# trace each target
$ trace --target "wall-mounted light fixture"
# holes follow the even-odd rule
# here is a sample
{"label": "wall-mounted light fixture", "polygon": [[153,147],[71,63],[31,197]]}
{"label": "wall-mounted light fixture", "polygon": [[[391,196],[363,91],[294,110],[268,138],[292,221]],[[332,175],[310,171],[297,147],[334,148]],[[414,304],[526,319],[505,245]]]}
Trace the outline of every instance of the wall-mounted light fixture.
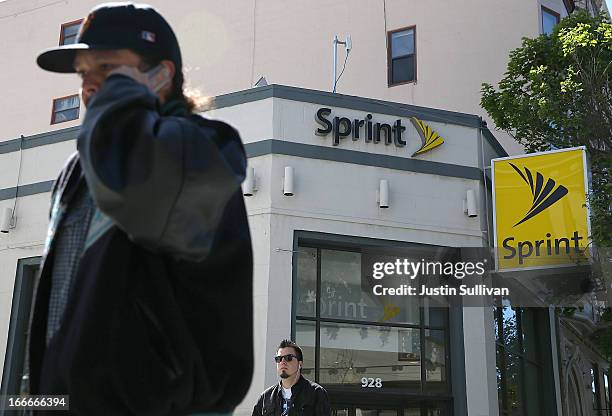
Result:
{"label": "wall-mounted light fixture", "polygon": [[473,218],[478,216],[478,209],[476,197],[474,190],[469,189],[466,193],[466,198],[463,202],[464,213],[469,217]]}
{"label": "wall-mounted light fixture", "polygon": [[10,228],[12,228],[12,222],[13,212],[11,208],[10,207],[6,207],[0,211],[0,232],[4,233],[8,233]]}
{"label": "wall-mounted light fixture", "polygon": [[379,188],[377,191],[377,201],[380,208],[389,208],[389,187],[388,180],[382,179],[379,183]]}
{"label": "wall-mounted light fixture", "polygon": [[253,195],[257,190],[256,185],[256,181],[253,167],[248,167],[246,171],[246,177],[243,186],[243,195],[246,196],[253,196]]}
{"label": "wall-mounted light fixture", "polygon": [[0,233],[8,233],[12,229],[16,227],[16,222],[17,218],[15,214],[17,205],[17,199],[19,195],[19,191],[21,175],[24,144],[25,137],[22,135],[20,136],[19,161],[18,174],[17,179],[16,188],[14,196],[14,203],[12,208],[6,207],[0,210]]}
{"label": "wall-mounted light fixture", "polygon": [[283,194],[286,196],[293,196],[294,194],[294,171],[293,167],[289,166],[284,167],[283,189]]}

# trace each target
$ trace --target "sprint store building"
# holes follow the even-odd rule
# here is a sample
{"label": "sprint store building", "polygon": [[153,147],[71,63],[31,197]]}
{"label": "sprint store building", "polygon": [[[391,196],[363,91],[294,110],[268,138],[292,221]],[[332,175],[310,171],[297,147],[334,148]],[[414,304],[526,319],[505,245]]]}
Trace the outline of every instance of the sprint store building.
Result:
{"label": "sprint store building", "polygon": [[[243,186],[253,241],[254,259],[255,372],[250,393],[235,413],[249,416],[260,392],[277,381],[273,358],[280,340],[291,336],[305,349],[304,375],[327,387],[336,416],[493,415],[498,413],[494,311],[477,308],[436,308],[426,301],[406,296],[392,297],[376,296],[361,280],[362,251],[371,247],[410,246],[432,253],[439,247],[488,247],[490,184],[485,174],[492,158],[507,156],[478,116],[277,85],[271,85],[217,97],[205,116],[225,120],[240,130],[249,158],[249,175]],[[6,330],[0,339],[0,351],[6,347],[2,384],[3,394],[17,391],[23,369],[25,333],[37,267],[46,230],[50,186],[63,162],[74,149],[78,128],[24,138],[21,147],[26,149],[22,156],[16,143],[0,143],[0,166],[15,166],[20,157],[24,160],[22,176],[42,175],[47,179],[21,187],[0,189],[0,208],[13,206],[16,191],[18,195],[16,227],[0,237],[0,277],[10,292],[0,311]]]}
{"label": "sprint store building", "polygon": [[437,308],[408,296],[391,297],[373,296],[372,287],[362,282],[362,254],[371,247],[414,246],[432,252],[438,247],[487,246],[487,220],[490,186],[483,179],[483,166],[489,166],[491,159],[506,154],[477,116],[276,85],[216,98],[217,109],[207,113],[239,128],[248,151],[250,172],[244,185],[255,254],[255,332],[256,368],[249,400],[251,404],[266,387],[277,381],[273,358],[280,340],[290,334],[305,350],[304,375],[326,387],[338,416],[484,415],[497,415],[497,395],[494,321],[493,311],[474,308]]}

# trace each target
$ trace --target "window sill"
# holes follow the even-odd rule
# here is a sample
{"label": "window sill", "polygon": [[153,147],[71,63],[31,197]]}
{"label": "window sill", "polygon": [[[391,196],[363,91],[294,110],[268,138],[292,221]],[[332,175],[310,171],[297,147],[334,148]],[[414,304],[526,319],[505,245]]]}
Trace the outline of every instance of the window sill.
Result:
{"label": "window sill", "polygon": [[411,81],[407,81],[399,83],[389,84],[388,82],[388,88],[395,87],[395,86],[399,86],[411,84],[417,84],[417,80],[413,80]]}
{"label": "window sill", "polygon": [[54,125],[69,122],[73,121],[77,121],[80,119],[78,118],[74,118],[76,119],[70,119],[57,121],[53,121],[49,124],[51,125]]}

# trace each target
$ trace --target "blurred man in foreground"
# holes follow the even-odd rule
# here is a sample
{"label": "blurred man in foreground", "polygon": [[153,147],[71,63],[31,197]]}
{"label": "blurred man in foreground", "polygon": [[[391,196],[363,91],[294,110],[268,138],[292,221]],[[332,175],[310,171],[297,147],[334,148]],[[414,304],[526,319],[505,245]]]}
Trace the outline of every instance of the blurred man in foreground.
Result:
{"label": "blurred man in foreground", "polygon": [[[71,156],[53,186],[49,229],[31,324],[29,348],[30,394],[69,395],[70,413],[81,415],[184,415],[200,413],[230,414],[247,392],[252,376],[252,264],[251,243],[240,184],[245,174],[246,156],[238,133],[229,125],[194,114],[194,102],[184,94],[181,53],[174,32],[162,16],[150,6],[127,3],[107,3],[94,8],[83,21],[76,43],[44,51],[36,60],[42,69],[62,73],[77,73],[81,79],[81,97],[87,109],[77,141],[78,151]],[[239,345],[232,341],[237,332],[244,342]]]}

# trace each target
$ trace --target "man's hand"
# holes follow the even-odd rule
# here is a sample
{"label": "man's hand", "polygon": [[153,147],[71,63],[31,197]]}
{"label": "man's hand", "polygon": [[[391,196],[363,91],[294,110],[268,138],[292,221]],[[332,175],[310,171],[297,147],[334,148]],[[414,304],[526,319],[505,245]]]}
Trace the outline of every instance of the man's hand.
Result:
{"label": "man's hand", "polygon": [[152,92],[156,94],[170,82],[170,70],[161,64],[146,72],[141,72],[137,67],[125,65],[122,65],[112,70],[109,75],[119,74],[127,76],[148,87]]}

